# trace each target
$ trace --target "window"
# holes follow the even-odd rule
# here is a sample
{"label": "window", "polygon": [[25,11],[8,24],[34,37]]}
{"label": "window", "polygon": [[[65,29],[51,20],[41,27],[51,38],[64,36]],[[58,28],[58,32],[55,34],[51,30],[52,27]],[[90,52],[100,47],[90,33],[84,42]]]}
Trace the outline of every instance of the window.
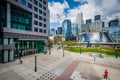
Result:
{"label": "window", "polygon": [[4,44],[3,43],[3,38],[0,38],[0,45]]}
{"label": "window", "polygon": [[36,14],[34,14],[34,18],[36,18],[37,20],[38,16],[37,14]]}
{"label": "window", "polygon": [[40,3],[39,2],[39,7],[43,8],[42,7],[42,4]]}
{"label": "window", "polygon": [[32,4],[28,3],[28,8],[32,9]]}
{"label": "window", "polygon": [[35,19],[34,21],[34,24],[37,25],[38,25],[38,23]]}
{"label": "window", "polygon": [[38,5],[38,1],[36,0],[34,0],[34,4],[37,5]]}
{"label": "window", "polygon": [[46,22],[46,18],[44,18],[44,22]]}
{"label": "window", "polygon": [[42,23],[40,22],[39,21],[39,26],[43,27],[42,26]]}
{"label": "window", "polygon": [[42,29],[38,29],[40,30],[38,31],[42,33]]}
{"label": "window", "polygon": [[46,13],[44,11],[43,15],[46,16]]}
{"label": "window", "polygon": [[20,0],[20,3],[26,6],[26,0]]}
{"label": "window", "polygon": [[42,14],[42,10],[39,10],[39,14]]}
{"label": "window", "polygon": [[46,33],[46,30],[44,30],[44,33]]}
{"label": "window", "polygon": [[46,5],[46,1],[44,0],[43,3],[45,5]]}
{"label": "window", "polygon": [[39,16],[39,20],[42,20],[42,16]]}
{"label": "window", "polygon": [[43,5],[43,10],[47,11],[46,10],[46,7],[44,6]]}
{"label": "window", "polygon": [[44,24],[44,27],[46,27],[46,24]]}
{"label": "window", "polygon": [[38,0],[41,2],[42,2],[42,0]]}
{"label": "window", "polygon": [[34,29],[34,32],[38,32],[38,28],[36,26]]}
{"label": "window", "polygon": [[34,7],[34,11],[38,12],[38,8],[36,7]]}
{"label": "window", "polygon": [[12,5],[11,8],[11,28],[22,30],[29,31],[33,30],[32,29],[32,22],[31,24],[32,18],[32,13],[30,13],[26,11],[20,9],[14,8]]}
{"label": "window", "polygon": [[6,6],[5,8],[6,5],[1,3],[0,6],[0,27],[6,27]]}

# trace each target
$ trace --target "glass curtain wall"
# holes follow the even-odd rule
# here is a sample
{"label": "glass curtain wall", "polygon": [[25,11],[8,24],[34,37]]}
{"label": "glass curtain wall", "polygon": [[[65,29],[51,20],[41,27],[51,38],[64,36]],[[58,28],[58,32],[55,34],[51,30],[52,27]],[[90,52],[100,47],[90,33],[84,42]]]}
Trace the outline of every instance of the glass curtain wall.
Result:
{"label": "glass curtain wall", "polygon": [[31,24],[32,20],[32,13],[27,12],[19,8],[15,8],[15,6],[11,6],[11,28],[17,29],[21,30],[32,31],[32,22]]}
{"label": "glass curtain wall", "polygon": [[[44,41],[21,41],[17,42],[14,40],[16,46],[18,43],[18,50],[21,51],[25,50],[36,49],[36,53],[44,52]],[[29,51],[25,53],[28,55],[31,54],[35,54],[31,52],[33,51]],[[19,56],[18,55],[17,50],[15,50],[15,55]]]}
{"label": "glass curtain wall", "polygon": [[6,5],[4,1],[0,1],[0,27],[6,27]]}

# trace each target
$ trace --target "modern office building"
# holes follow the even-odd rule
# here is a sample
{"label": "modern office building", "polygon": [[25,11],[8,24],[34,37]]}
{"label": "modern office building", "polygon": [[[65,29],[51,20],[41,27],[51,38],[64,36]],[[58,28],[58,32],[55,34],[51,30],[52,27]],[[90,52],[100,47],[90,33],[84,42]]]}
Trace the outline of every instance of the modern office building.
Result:
{"label": "modern office building", "polygon": [[82,13],[78,13],[76,16],[76,22],[78,25],[78,33],[81,33],[81,25],[84,24],[83,17],[83,13],[81,12]]}
{"label": "modern office building", "polygon": [[95,20],[91,25],[91,32],[98,32],[102,31],[103,27],[104,27],[104,23],[101,19],[101,16],[99,15],[97,15],[93,18],[95,18]]}
{"label": "modern office building", "polygon": [[55,34],[57,35],[58,34],[58,30],[55,30]]}
{"label": "modern office building", "polygon": [[62,33],[62,27],[59,27],[57,28],[58,34],[59,35],[63,34]]}
{"label": "modern office building", "polygon": [[92,23],[92,19],[87,19],[86,22],[86,24],[91,24]]}
{"label": "modern office building", "polygon": [[101,20],[101,16],[99,15],[95,15],[94,20],[94,21],[99,20]]}
{"label": "modern office building", "polygon": [[72,35],[71,26],[71,21],[69,19],[65,19],[62,23],[62,33],[66,41],[67,40],[71,40]]}
{"label": "modern office building", "polygon": [[114,19],[116,20],[111,20],[108,25],[110,26],[108,27],[118,26],[119,24],[119,19]]}
{"label": "modern office building", "polygon": [[78,35],[78,24],[74,23],[71,25],[72,33],[72,40],[76,40],[76,39]]}
{"label": "modern office building", "polygon": [[81,30],[82,34],[84,32],[91,32],[91,24],[82,24]]}
{"label": "modern office building", "polygon": [[[13,61],[16,58],[14,57],[20,56],[18,57],[25,55],[33,53],[32,50],[35,49],[37,53],[44,52],[46,52],[46,47],[48,36],[48,1],[46,0],[0,0],[0,62],[6,63],[5,62]],[[29,51],[24,51],[27,50]]]}
{"label": "modern office building", "polygon": [[50,34],[53,35],[51,36],[56,35],[56,31],[53,27],[50,32]]}

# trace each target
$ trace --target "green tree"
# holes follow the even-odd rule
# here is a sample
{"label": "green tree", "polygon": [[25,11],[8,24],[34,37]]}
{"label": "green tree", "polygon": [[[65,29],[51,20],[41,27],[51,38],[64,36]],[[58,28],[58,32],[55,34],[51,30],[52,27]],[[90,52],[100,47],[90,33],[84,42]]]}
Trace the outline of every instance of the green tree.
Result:
{"label": "green tree", "polygon": [[53,46],[53,42],[48,38],[48,44],[49,52],[49,56],[51,53],[51,47]]}

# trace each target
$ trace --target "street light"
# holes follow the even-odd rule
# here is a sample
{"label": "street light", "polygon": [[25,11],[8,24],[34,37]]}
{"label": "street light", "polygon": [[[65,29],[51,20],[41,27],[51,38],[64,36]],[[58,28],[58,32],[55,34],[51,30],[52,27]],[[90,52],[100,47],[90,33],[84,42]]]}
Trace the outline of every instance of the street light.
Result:
{"label": "street light", "polygon": [[37,72],[37,55],[35,50],[35,70],[33,71]]}
{"label": "street light", "polygon": [[63,47],[63,58],[64,56],[64,45]]}
{"label": "street light", "polygon": [[116,46],[116,60],[117,58],[117,50],[118,48]]}
{"label": "street light", "polygon": [[80,47],[80,55],[81,53],[81,45]]}

